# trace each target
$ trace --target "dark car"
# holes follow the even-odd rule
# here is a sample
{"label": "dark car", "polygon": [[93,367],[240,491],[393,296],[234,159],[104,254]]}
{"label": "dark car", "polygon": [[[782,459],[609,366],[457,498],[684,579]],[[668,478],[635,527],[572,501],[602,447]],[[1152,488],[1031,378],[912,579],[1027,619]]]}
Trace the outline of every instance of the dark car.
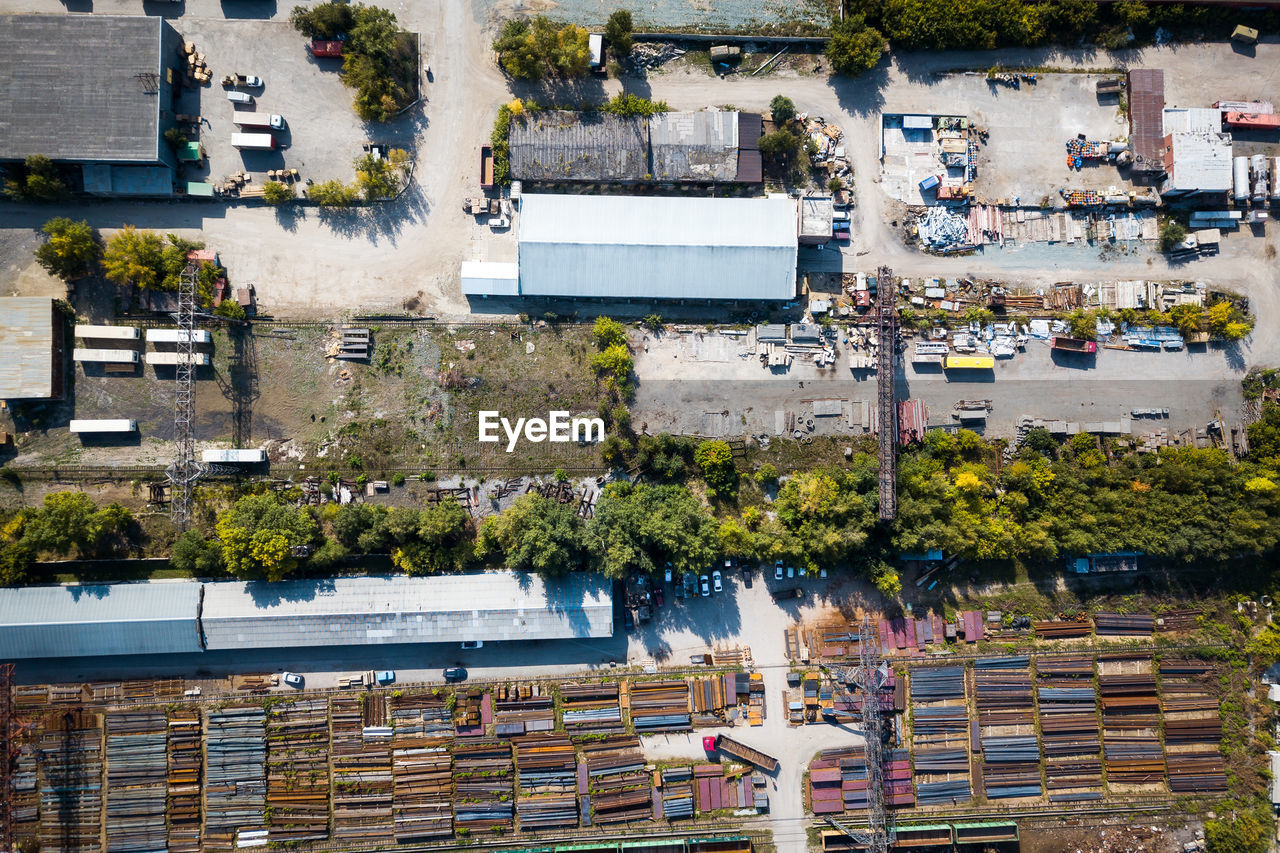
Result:
{"label": "dark car", "polygon": [[623,610],[624,616],[624,628],[626,631],[630,631],[634,629],[634,619],[630,609]]}
{"label": "dark car", "polygon": [[752,588],[752,571],[745,563],[741,569],[743,581],[746,588]]}
{"label": "dark car", "polygon": [[800,588],[789,588],[777,590],[771,593],[772,597],[775,602],[783,601],[788,599],[799,598],[803,596],[803,590]]}
{"label": "dark car", "polygon": [[446,682],[458,682],[465,681],[468,676],[467,670],[462,667],[451,667],[443,669],[442,676]]}

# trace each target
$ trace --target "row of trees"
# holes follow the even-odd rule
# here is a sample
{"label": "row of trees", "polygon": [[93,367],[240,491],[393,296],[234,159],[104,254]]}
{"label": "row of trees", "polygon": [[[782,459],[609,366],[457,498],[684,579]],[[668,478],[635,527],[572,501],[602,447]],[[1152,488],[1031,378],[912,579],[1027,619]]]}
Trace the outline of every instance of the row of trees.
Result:
{"label": "row of trees", "polygon": [[305,36],[315,39],[345,38],[342,82],[355,91],[354,105],[358,115],[364,120],[386,122],[409,104],[416,95],[417,63],[416,49],[412,40],[400,29],[394,12],[376,6],[332,0],[311,7],[295,6],[289,20]]}
{"label": "row of trees", "polygon": [[47,494],[40,506],[21,509],[0,523],[0,584],[13,585],[30,581],[32,565],[37,556],[89,558],[119,554],[127,547],[135,522],[130,512],[118,503],[111,503],[99,508],[85,493],[68,491]]}

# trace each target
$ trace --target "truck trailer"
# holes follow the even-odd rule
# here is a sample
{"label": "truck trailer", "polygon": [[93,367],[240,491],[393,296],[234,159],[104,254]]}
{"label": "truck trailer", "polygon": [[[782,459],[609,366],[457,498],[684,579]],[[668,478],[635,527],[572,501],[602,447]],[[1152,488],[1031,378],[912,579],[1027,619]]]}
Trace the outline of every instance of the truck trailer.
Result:
{"label": "truck trailer", "polygon": [[276,146],[276,139],[269,133],[233,133],[230,140],[234,148],[245,150],[274,150]]}
{"label": "truck trailer", "polygon": [[97,362],[113,364],[136,364],[140,361],[137,351],[120,349],[108,349],[74,348],[73,353],[73,361],[80,362]]}
{"label": "truck trailer", "polygon": [[1233,162],[1233,198],[1237,204],[1248,202],[1250,190],[1249,173],[1249,158],[1245,156],[1236,156]]}
{"label": "truck trailer", "polygon": [[[182,329],[170,328],[146,329],[146,342],[174,344],[185,342],[186,336]],[[208,344],[212,341],[209,330],[195,329],[191,333],[192,342],[198,344]]]}
{"label": "truck trailer", "polygon": [[237,112],[233,117],[233,122],[238,126],[244,128],[257,128],[279,130],[285,129],[285,121],[281,115],[260,113]]}
{"label": "truck trailer", "polygon": [[1092,354],[1097,352],[1097,346],[1095,341],[1065,336],[1054,336],[1050,340],[1051,349],[1069,352]]}
{"label": "truck trailer", "polygon": [[266,461],[265,450],[255,449],[207,449],[202,452],[202,462],[207,463],[253,464]]}
{"label": "truck trailer", "polygon": [[175,366],[181,363],[186,363],[197,366],[207,366],[211,363],[209,354],[200,352],[192,353],[189,358],[185,354],[167,351],[155,351],[146,353],[145,361],[148,365],[159,366]]}
{"label": "truck trailer", "polygon": [[137,340],[139,336],[139,328],[130,326],[113,326],[76,324],[75,329],[75,337],[87,339],[116,340]]}
{"label": "truck trailer", "polygon": [[81,433],[132,433],[137,431],[136,421],[129,419],[71,419],[69,423],[70,432],[74,434]]}

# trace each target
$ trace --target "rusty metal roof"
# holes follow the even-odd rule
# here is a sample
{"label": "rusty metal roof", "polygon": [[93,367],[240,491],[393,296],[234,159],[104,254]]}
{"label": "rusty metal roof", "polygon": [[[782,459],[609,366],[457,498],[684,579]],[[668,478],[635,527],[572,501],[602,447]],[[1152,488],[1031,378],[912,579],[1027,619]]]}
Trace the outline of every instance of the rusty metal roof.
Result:
{"label": "rusty metal roof", "polygon": [[1163,114],[1165,102],[1163,69],[1132,69],[1128,74],[1130,142],[1134,158],[1134,170],[1141,172],[1163,172]]}
{"label": "rusty metal roof", "polygon": [[61,395],[61,382],[55,382],[55,338],[60,342],[61,335],[55,335],[53,299],[33,297],[0,297],[0,399],[44,399]]}

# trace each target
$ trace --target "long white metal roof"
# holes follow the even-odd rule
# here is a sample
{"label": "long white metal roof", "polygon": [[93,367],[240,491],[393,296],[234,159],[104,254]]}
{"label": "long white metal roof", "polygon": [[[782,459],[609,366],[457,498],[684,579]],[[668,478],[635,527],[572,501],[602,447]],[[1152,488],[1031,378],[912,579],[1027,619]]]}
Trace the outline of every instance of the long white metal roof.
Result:
{"label": "long white metal roof", "polygon": [[140,583],[52,586],[0,589],[0,657],[12,659],[193,652],[200,651],[197,623],[200,584],[193,581],[160,581]]}
{"label": "long white metal roof", "polygon": [[267,582],[222,582],[205,584],[201,624],[209,650],[306,646],[549,639],[611,636],[613,628],[612,583],[596,574],[574,573],[550,582],[538,576],[508,572],[491,573],[426,577],[382,576]]}
{"label": "long white metal roof", "polygon": [[610,298],[784,300],[794,297],[797,247],[796,202],[786,197],[744,199],[527,194],[522,197],[519,236],[520,295],[525,296],[589,296]]}

